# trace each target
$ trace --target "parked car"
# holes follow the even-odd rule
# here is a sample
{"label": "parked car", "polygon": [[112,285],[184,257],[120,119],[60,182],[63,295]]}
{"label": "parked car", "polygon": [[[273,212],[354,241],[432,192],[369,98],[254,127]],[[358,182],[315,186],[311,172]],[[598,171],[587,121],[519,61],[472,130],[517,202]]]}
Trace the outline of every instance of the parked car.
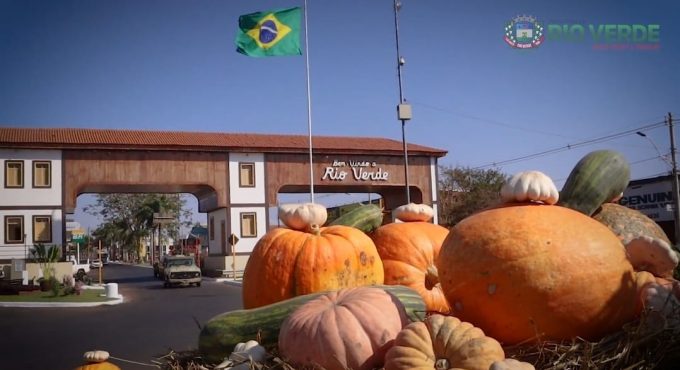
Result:
{"label": "parked car", "polygon": [[189,285],[194,284],[199,287],[201,286],[202,277],[200,268],[196,265],[193,257],[189,256],[169,256],[163,259],[162,266],[158,267],[162,270],[162,274],[164,281],[164,287],[169,287],[175,285]]}
{"label": "parked car", "polygon": [[73,274],[81,273],[82,274],[86,274],[90,272],[90,265],[91,265],[89,260],[85,260],[77,261],[75,256],[70,256],[66,259],[69,261],[73,264],[72,271]]}
{"label": "parked car", "polygon": [[99,268],[103,267],[101,260],[96,259],[98,260],[93,260],[90,265],[91,268]]}

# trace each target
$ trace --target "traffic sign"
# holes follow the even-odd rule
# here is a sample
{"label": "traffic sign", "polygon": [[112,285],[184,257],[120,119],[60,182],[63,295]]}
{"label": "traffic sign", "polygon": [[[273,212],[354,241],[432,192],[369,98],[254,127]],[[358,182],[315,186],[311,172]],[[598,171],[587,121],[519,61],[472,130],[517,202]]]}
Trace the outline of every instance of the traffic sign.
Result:
{"label": "traffic sign", "polygon": [[232,246],[236,245],[239,240],[239,238],[233,233],[232,233],[229,238],[229,242]]}

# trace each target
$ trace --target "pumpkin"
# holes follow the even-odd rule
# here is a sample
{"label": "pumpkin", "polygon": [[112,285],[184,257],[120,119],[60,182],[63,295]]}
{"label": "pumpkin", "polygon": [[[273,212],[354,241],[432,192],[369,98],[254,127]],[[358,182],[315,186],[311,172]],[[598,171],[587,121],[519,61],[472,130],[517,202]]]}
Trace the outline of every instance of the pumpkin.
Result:
{"label": "pumpkin", "polygon": [[83,358],[87,363],[76,368],[75,370],[120,370],[120,368],[114,364],[107,361],[110,356],[109,352],[101,350],[95,350],[91,351],[88,351],[83,354]]}
{"label": "pumpkin", "polygon": [[643,317],[647,325],[647,330],[658,330],[668,326],[677,327],[680,323],[680,319],[677,314],[680,303],[677,296],[677,289],[673,281],[660,278],[649,279],[640,291],[640,303],[648,313]]}
{"label": "pumpkin", "polygon": [[85,361],[90,362],[103,362],[107,360],[110,356],[109,352],[101,350],[95,350],[93,351],[88,351],[84,353],[83,358]]}
{"label": "pumpkin", "polygon": [[425,302],[428,310],[445,313],[449,312],[450,307],[441,289],[438,272],[435,262],[439,254],[441,246],[449,231],[444,227],[426,222],[406,222],[404,223],[394,223],[383,225],[373,232],[371,236],[384,266],[384,283],[390,285],[404,285],[417,291]]}
{"label": "pumpkin", "polygon": [[579,336],[589,339],[595,339],[616,330],[635,317],[637,296],[636,274],[626,256],[624,247],[615,235],[606,227],[592,218],[568,208],[535,203],[509,204],[480,212],[461,221],[453,228],[443,244],[437,264],[443,291],[452,307],[454,315],[483,329],[485,333],[506,344],[514,344],[527,340],[545,339],[562,340]]}
{"label": "pumpkin", "polygon": [[667,278],[672,278],[674,269],[678,266],[679,256],[667,242],[661,239],[647,236],[641,236],[632,240],[625,246],[627,255],[630,262],[637,271],[647,271],[658,277]]}
{"label": "pumpkin", "polygon": [[[299,296],[257,308],[228,311],[212,318],[202,326],[199,337],[199,351],[203,357],[213,362],[219,362],[229,355],[228,351],[239,343],[254,338],[258,338],[259,343],[267,348],[274,348],[278,342],[279,331],[284,320],[294,311],[305,303],[317,298],[328,292],[320,292]],[[421,296],[413,290],[404,286],[396,285],[379,285],[371,287],[385,290],[398,300],[405,307],[406,313],[410,321],[420,321],[426,308]]]}
{"label": "pumpkin", "polygon": [[538,171],[525,171],[515,175],[502,186],[501,191],[501,197],[504,202],[520,202],[539,201],[548,204],[554,204],[558,201],[559,195],[557,189],[552,180],[546,175]]}
{"label": "pumpkin", "polygon": [[331,226],[307,232],[283,228],[276,228],[266,233],[257,243],[245,266],[242,288],[244,308],[253,308],[277,302],[300,295],[357,286],[383,284],[384,280],[383,265],[372,240],[360,230],[345,226]]}
{"label": "pumpkin", "polygon": [[414,370],[437,369],[487,370],[493,362],[503,360],[505,355],[501,345],[494,339],[486,336],[482,330],[466,322],[461,322],[458,318],[436,314],[427,317],[424,321],[411,323],[402,330],[397,337],[393,346],[387,353],[385,359],[385,370]]}
{"label": "pumpkin", "polygon": [[105,362],[94,362],[79,366],[74,370],[121,370],[120,367],[119,367],[112,363],[107,361],[103,361]]}
{"label": "pumpkin", "polygon": [[266,349],[254,340],[248,340],[250,341],[238,343],[234,348],[234,350],[227,359],[215,367],[215,369],[234,370],[251,370],[251,363],[255,362],[255,363],[264,361],[266,354]]}
{"label": "pumpkin", "polygon": [[630,180],[630,166],[624,157],[620,153],[610,150],[599,150],[587,154],[578,162],[569,175],[562,189],[558,204],[578,211],[590,216],[603,204],[618,198],[627,187]]}
{"label": "pumpkin", "polygon": [[327,221],[327,211],[324,206],[312,203],[305,203],[303,204],[284,204],[279,206],[278,211],[278,217],[288,227],[295,230],[308,230],[312,225],[321,226]]}
{"label": "pumpkin", "polygon": [[624,245],[628,244],[632,240],[641,236],[649,236],[658,238],[670,243],[670,241],[661,227],[649,217],[637,210],[632,209],[616,203],[604,203],[592,216],[592,217],[607,226],[613,232],[617,235]]}
{"label": "pumpkin", "polygon": [[433,218],[434,214],[433,208],[424,204],[420,204],[411,203],[404,205],[400,206],[393,210],[393,214],[396,219],[406,222],[428,221]]}
{"label": "pumpkin", "polygon": [[402,304],[393,296],[382,289],[369,287],[357,287],[331,292],[305,304],[293,312],[282,324],[279,336],[279,352],[288,361],[295,365],[303,367],[309,366],[320,367],[329,370],[368,370],[381,367],[387,350],[391,347],[397,335],[409,322]]}
{"label": "pumpkin", "polygon": [[535,370],[535,367],[531,364],[514,359],[508,358],[501,361],[494,362],[488,370]]}

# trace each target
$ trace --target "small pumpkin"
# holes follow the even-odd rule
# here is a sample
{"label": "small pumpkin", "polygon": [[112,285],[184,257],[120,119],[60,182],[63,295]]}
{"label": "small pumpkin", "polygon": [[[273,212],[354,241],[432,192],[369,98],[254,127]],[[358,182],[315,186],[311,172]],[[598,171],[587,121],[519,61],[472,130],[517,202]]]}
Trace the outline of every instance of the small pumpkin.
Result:
{"label": "small pumpkin", "polygon": [[269,231],[257,242],[244,270],[242,289],[244,308],[248,309],[267,305],[300,295],[349,287],[380,284],[384,283],[383,265],[373,242],[366,234],[355,228],[339,225],[313,229],[309,232],[283,228],[277,228]]}
{"label": "small pumpkin", "polygon": [[266,354],[266,349],[254,340],[249,340],[249,341],[236,344],[234,350],[227,359],[215,367],[215,369],[234,370],[247,370],[251,369],[251,364],[264,361]]}
{"label": "small pumpkin", "polygon": [[679,260],[679,256],[673,249],[668,242],[661,239],[648,236],[641,236],[632,240],[625,246],[628,259],[637,271],[647,271],[658,277],[665,278],[672,278],[674,269],[678,266]]}
{"label": "small pumpkin", "polygon": [[443,244],[437,264],[443,291],[453,309],[454,315],[483,329],[485,333],[507,344],[514,344],[527,340],[548,339],[559,340],[581,337],[595,339],[621,328],[624,323],[632,321],[638,312],[635,304],[637,297],[636,274],[626,256],[624,247],[615,235],[606,227],[590,217],[568,208],[534,203],[510,204],[479,212],[461,221],[453,228]]}
{"label": "small pumpkin", "polygon": [[84,353],[83,358],[85,361],[90,362],[103,362],[107,360],[110,356],[109,352],[101,350],[95,350],[93,351],[88,351]]}
{"label": "small pumpkin", "polygon": [[384,266],[384,283],[390,285],[404,285],[417,291],[425,302],[428,310],[445,313],[450,312],[450,306],[442,291],[437,268],[435,262],[438,257],[442,244],[449,232],[447,228],[427,222],[406,222],[404,223],[393,223],[384,225],[375,230],[371,235]]}
{"label": "small pumpkin", "polygon": [[121,368],[116,365],[112,363],[107,361],[102,361],[104,362],[94,362],[85,364],[78,367],[74,370],[121,370]]}
{"label": "small pumpkin", "polygon": [[551,178],[539,171],[525,171],[516,174],[503,185],[501,189],[501,197],[504,202],[524,202],[535,201],[542,202],[546,204],[556,204],[559,198],[559,193]]}
{"label": "small pumpkin", "polygon": [[75,370],[121,370],[118,366],[112,363],[107,361],[110,356],[109,352],[101,350],[95,350],[91,351],[84,352],[83,358],[87,363],[76,368]]}
{"label": "small pumpkin", "polygon": [[385,370],[414,370],[437,369],[487,370],[493,362],[503,360],[505,356],[504,351],[498,341],[485,335],[483,331],[469,323],[461,321],[455,317],[433,314],[421,322],[414,322],[405,327],[398,335],[393,346],[387,353],[385,357]]}
{"label": "small pumpkin", "polygon": [[297,366],[321,367],[328,370],[368,370],[381,367],[386,353],[403,327],[408,324],[408,319],[403,305],[394,297],[382,289],[369,287],[357,287],[344,289],[326,294],[305,304],[292,313],[281,325],[279,337],[279,352],[288,361]]}
{"label": "small pumpkin", "polygon": [[324,206],[313,203],[305,203],[303,204],[283,204],[278,207],[278,217],[288,227],[295,230],[308,230],[312,225],[321,226],[327,221],[327,211]]}
{"label": "small pumpkin", "polygon": [[428,205],[422,204],[410,203],[405,205],[400,206],[393,210],[393,214],[395,218],[404,222],[416,222],[420,221],[423,222],[431,220],[434,216],[434,212],[433,208]]}

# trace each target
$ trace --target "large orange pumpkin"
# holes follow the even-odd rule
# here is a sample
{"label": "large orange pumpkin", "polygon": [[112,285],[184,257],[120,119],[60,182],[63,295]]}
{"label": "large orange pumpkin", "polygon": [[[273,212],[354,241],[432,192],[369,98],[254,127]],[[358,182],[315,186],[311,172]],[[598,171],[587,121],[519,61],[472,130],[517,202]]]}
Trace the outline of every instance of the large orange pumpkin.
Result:
{"label": "large orange pumpkin", "polygon": [[254,308],[277,302],[300,295],[344,288],[384,283],[383,265],[372,240],[360,230],[345,226],[332,226],[309,232],[282,228],[277,228],[270,231],[257,243],[246,265],[243,280],[243,303],[245,308]]}
{"label": "large orange pumpkin", "polygon": [[594,339],[621,328],[622,324],[632,320],[637,312],[637,277],[626,257],[623,245],[609,229],[598,221],[565,207],[524,203],[486,210],[468,217],[455,226],[442,247],[437,265],[443,290],[452,307],[454,315],[483,329],[488,335],[508,344],[535,339],[566,339],[578,336]]}
{"label": "large orange pumpkin", "polygon": [[450,310],[449,304],[442,292],[437,269],[435,262],[439,254],[441,246],[449,232],[447,228],[427,222],[406,222],[386,224],[380,227],[373,232],[371,236],[375,244],[384,266],[385,276],[385,284],[392,285],[404,285],[417,291],[423,299],[428,310],[446,313]]}

